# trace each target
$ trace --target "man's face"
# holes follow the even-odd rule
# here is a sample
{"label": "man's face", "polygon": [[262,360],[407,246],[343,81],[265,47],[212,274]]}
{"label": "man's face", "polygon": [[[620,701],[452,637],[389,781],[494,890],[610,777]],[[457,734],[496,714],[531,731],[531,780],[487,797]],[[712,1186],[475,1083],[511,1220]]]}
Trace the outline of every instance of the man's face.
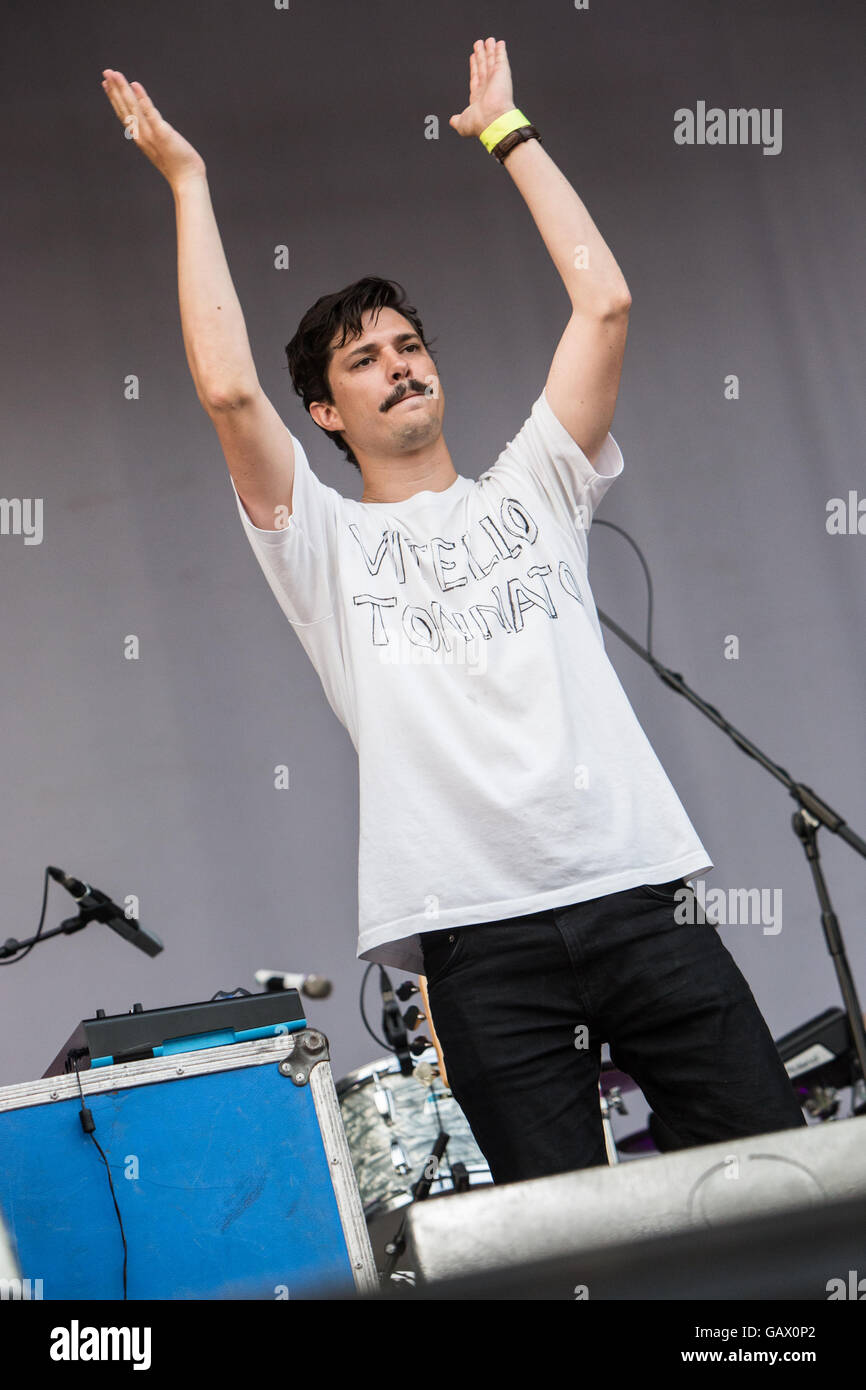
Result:
{"label": "man's face", "polygon": [[405,317],[389,307],[363,313],[361,335],[337,347],[340,335],[335,336],[327,376],[335,405],[315,401],[310,408],[311,417],[325,429],[341,431],[361,463],[363,455],[375,457],[404,455],[435,441],[440,436],[444,402],[437,370],[419,335]]}

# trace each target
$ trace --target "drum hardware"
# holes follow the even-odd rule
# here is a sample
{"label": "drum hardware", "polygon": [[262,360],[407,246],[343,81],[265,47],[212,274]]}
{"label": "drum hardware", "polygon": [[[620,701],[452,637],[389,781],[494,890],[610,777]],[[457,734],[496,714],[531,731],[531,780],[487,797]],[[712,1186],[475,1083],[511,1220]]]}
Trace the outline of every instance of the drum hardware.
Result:
{"label": "drum hardware", "polygon": [[390,1146],[391,1162],[396,1172],[406,1177],[411,1171],[407,1156],[397,1139],[392,1139]]}
{"label": "drum hardware", "polygon": [[382,1086],[379,1072],[373,1071],[372,1076],[374,1087],[374,1099],[377,1110],[385,1121],[390,1124],[394,1123],[394,1113],[393,1092],[391,1088]]}
{"label": "drum hardware", "polygon": [[599,1083],[599,1093],[602,1123],[609,1165],[618,1164],[620,1160],[610,1118],[610,1112],[616,1110],[623,1114],[629,1114],[619,1086],[613,1086],[606,1092],[600,1080]]}
{"label": "drum hardware", "polygon": [[[406,1248],[405,1227],[408,1212],[419,1202],[429,1198],[431,1185],[438,1173],[440,1164],[450,1139],[448,1134],[441,1130],[425,1164],[421,1177],[412,1189],[412,1201],[406,1209],[395,1236],[384,1246],[387,1258],[382,1274],[383,1281],[390,1282],[395,1270],[397,1261]],[[464,1173],[466,1168],[460,1165]]]}
{"label": "drum hardware", "polygon": [[469,1190],[470,1183],[468,1170],[463,1162],[458,1160],[451,1167],[451,1176],[453,1188],[455,1192],[464,1192]]}
{"label": "drum hardware", "polygon": [[639,1089],[634,1079],[617,1067],[613,1061],[606,1058],[602,1060],[599,1084],[599,1095],[605,1144],[609,1165],[615,1165],[621,1162],[621,1153],[658,1153],[657,1149],[647,1130],[620,1140],[615,1140],[610,1115],[613,1110],[627,1116],[629,1112],[621,1092]]}
{"label": "drum hardware", "polygon": [[421,1084],[431,1086],[437,1079],[441,1079],[444,1089],[448,1090],[447,1084],[438,1066],[434,1063],[427,1061],[422,1058],[416,1063],[415,1070],[415,1079]]}
{"label": "drum hardware", "polygon": [[[439,1074],[434,1047],[428,1047],[416,1061],[411,1077],[402,1075],[397,1057],[383,1058],[346,1076],[336,1083],[340,1112],[361,1196],[362,1204],[378,1267],[390,1258],[386,1247],[397,1239],[405,1208],[417,1200],[418,1185],[412,1183],[411,1175],[420,1173],[431,1198],[436,1199],[492,1182],[489,1166],[477,1145],[465,1115]],[[436,1145],[443,1133],[451,1136],[447,1151],[437,1155]]]}
{"label": "drum hardware", "polygon": [[[386,1124],[393,1126],[395,1122],[394,1096],[391,1087],[381,1085],[380,1075],[374,1071],[373,1076],[374,1089],[373,1098],[378,1112]],[[396,1173],[406,1177],[411,1171],[411,1167],[406,1153],[399,1140],[392,1137],[390,1141],[390,1153],[392,1165]]]}
{"label": "drum hardware", "polygon": [[838,1114],[841,1103],[835,1088],[828,1086],[814,1086],[809,1088],[802,1103],[804,1110],[819,1121],[826,1121],[834,1119]]}

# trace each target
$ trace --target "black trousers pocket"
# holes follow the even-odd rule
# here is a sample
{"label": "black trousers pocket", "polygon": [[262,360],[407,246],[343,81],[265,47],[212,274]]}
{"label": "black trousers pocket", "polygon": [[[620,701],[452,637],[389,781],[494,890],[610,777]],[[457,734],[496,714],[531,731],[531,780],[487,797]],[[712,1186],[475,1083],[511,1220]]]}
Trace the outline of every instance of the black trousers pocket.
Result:
{"label": "black trousers pocket", "polygon": [[463,957],[466,950],[468,929],[464,927],[420,933],[420,942],[428,988],[443,978],[452,970]]}

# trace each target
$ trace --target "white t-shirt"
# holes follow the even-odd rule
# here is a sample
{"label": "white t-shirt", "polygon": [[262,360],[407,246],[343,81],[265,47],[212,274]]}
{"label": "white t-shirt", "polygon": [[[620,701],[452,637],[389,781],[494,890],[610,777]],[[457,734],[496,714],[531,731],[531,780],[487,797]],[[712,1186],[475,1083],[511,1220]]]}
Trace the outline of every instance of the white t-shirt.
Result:
{"label": "white t-shirt", "polygon": [[640,725],[607,655],[587,576],[587,534],[594,509],[624,465],[620,449],[609,433],[594,468],[555,415],[543,390],[519,432],[477,481],[461,475],[444,491],[422,491],[399,503],[359,503],[318,480],[297,437],[291,517],[282,531],[255,527],[234,488],[241,520],[266,579],[316,669],[330,704],[352,739],[359,757],[359,958],[423,974],[419,933],[558,908],[649,882],[663,882],[709,870],[711,861]]}

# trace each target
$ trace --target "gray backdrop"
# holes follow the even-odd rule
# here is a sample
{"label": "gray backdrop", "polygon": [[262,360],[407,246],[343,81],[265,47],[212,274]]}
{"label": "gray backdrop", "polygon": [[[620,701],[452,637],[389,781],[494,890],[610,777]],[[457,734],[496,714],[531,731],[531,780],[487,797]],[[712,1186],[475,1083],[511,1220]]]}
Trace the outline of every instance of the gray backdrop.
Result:
{"label": "gray backdrop", "polygon": [[[105,65],[143,81],[164,115],[200,149],[262,383],[326,483],[358,498],[362,479],[309,420],[292,391],[282,349],[317,296],[370,272],[401,280],[434,339],[446,397],[445,434],[458,472],[477,477],[517,431],[541,389],[570,309],[565,290],[508,173],[447,123],[466,103],[471,42],[490,33],[507,40],[516,96],[608,240],[633,292],[633,313],[614,431],[627,463],[599,514],[626,527],[644,549],[656,585],[655,651],[783,765],[822,793],[862,833],[866,825],[863,695],[864,535],[827,533],[827,500],[865,487],[863,452],[862,26],[855,3],[639,0],[403,6],[378,2],[111,4],[6,6],[4,23],[3,496],[44,499],[43,542],[1,535],[4,937],[36,929],[46,862],[92,882],[117,899],[139,895],[141,920],[165,938],[165,953],[151,961],[101,925],[41,946],[0,976],[0,1085],[39,1075],[82,1016],[196,1000],[243,984],[262,966],[329,974],[336,989],[308,1015],[331,1039],[336,1077],[381,1055],[358,1016],[356,756],[245,541],[217,438],[192,389],[178,322],[173,204],[168,186],[124,134],[99,84]],[[782,890],[782,931],[742,922],[721,929],[777,1036],[839,1000],[789,796],[608,632],[605,644],[638,715],[715,863],[706,888]],[[675,144],[674,111],[698,105],[783,110],[783,149]],[[646,591],[637,557],[618,534],[599,526],[590,539],[596,603],[638,637],[645,631]],[[823,831],[824,863],[858,983],[866,997],[865,863]],[[71,914],[73,900],[53,885],[45,925]],[[274,790],[274,765],[289,765],[291,790]],[[289,245],[290,270],[274,269],[274,246]],[[124,378],[140,377],[140,401],[124,400]],[[140,660],[124,659],[127,635],[139,637]],[[739,378],[739,399],[724,399],[728,374]],[[424,138],[429,115],[440,118],[439,140]],[[725,659],[728,636],[739,637],[739,659]],[[641,1100],[619,1132],[644,1121]]]}

